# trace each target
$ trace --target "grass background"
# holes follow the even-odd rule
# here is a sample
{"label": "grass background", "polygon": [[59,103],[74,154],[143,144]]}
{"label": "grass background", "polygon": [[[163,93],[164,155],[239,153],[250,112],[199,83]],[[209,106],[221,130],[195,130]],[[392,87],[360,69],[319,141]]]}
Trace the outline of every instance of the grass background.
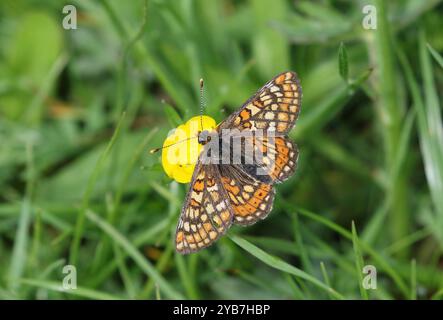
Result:
{"label": "grass background", "polygon": [[[0,299],[101,299],[235,298],[277,299],[441,299],[443,295],[443,135],[441,109],[443,74],[442,0],[369,1],[268,1],[138,0],[72,0],[78,11],[78,30],[63,30],[62,25],[64,0],[7,0],[0,3]],[[148,155],[148,149],[161,145],[169,130],[199,112],[198,78],[206,79],[206,113],[220,122],[269,79],[284,70],[295,70],[300,76],[304,94],[300,119],[290,135],[301,150],[297,174],[279,187],[274,210],[266,220],[248,228],[235,227],[215,245],[199,253],[183,257],[174,252],[173,234],[187,186],[171,182],[162,171],[159,156]],[[361,288],[362,266],[370,264],[377,268],[377,291]],[[78,289],[62,291],[63,267],[68,264],[77,266]],[[363,5],[374,4],[377,10],[377,30],[362,29]]]}

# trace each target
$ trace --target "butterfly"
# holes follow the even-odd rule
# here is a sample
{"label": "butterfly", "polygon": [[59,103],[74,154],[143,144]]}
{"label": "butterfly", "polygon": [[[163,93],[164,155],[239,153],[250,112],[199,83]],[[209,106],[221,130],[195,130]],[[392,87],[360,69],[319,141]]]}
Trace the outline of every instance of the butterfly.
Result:
{"label": "butterfly", "polygon": [[[263,156],[259,160],[253,159],[247,163],[208,163],[202,159],[209,153],[207,149],[209,138],[208,132],[199,132],[198,141],[204,145],[195,167],[176,230],[175,238],[176,252],[186,254],[198,251],[214,243],[234,224],[245,226],[253,224],[267,217],[272,210],[275,193],[274,184],[287,180],[295,172],[298,156],[297,146],[286,136],[294,126],[300,112],[302,93],[300,82],[295,72],[289,71],[280,74],[269,81],[248,100],[241,107],[218,125],[215,130],[216,138],[221,136],[221,132],[231,129],[238,133],[251,133],[262,131],[265,135],[258,136],[250,135],[246,143],[255,150],[260,150]],[[259,168],[263,171],[258,174]]]}

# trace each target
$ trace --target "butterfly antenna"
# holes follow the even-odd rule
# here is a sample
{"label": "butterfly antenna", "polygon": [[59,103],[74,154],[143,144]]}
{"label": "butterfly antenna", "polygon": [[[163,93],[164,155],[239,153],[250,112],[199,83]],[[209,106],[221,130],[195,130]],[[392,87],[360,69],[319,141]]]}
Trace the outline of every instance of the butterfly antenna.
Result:
{"label": "butterfly antenna", "polygon": [[202,78],[200,80],[200,117],[201,127],[203,131],[203,113],[205,104],[204,101],[204,82]]}
{"label": "butterfly antenna", "polygon": [[[203,130],[203,113],[205,104],[204,101],[204,89],[203,91],[204,84],[203,79],[200,79],[200,117],[201,127]],[[193,137],[190,137],[183,140],[181,140],[169,145],[157,148],[152,149],[149,151],[152,155],[153,154],[163,149],[170,147],[179,143],[187,141],[194,138],[197,138],[197,136]]]}
{"label": "butterfly antenna", "polygon": [[195,137],[190,137],[173,143],[165,146],[152,149],[149,151],[151,155],[161,150],[175,145],[192,139],[197,138],[197,136],[193,136]]}

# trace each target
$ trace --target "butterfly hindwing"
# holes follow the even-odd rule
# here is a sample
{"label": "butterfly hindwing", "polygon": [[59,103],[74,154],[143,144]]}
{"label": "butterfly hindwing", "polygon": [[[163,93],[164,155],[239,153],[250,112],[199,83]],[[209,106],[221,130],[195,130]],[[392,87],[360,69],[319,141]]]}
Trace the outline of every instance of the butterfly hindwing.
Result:
{"label": "butterfly hindwing", "polygon": [[251,138],[251,142],[256,149],[255,153],[261,155],[255,159],[255,163],[251,164],[243,164],[244,171],[256,179],[263,182],[272,184],[282,182],[288,179],[294,172],[296,168],[298,157],[298,149],[295,143],[294,143],[286,137],[276,136],[277,137],[257,136]]}
{"label": "butterfly hindwing", "polygon": [[180,253],[185,254],[197,251],[210,245],[218,239],[221,235],[225,233],[232,223],[233,211],[229,204],[228,197],[221,182],[220,175],[217,165],[209,164],[202,164],[200,160],[196,166],[186,200],[181,212],[176,231],[176,250]]}
{"label": "butterfly hindwing", "polygon": [[300,83],[296,73],[291,71],[280,74],[267,83],[255,94],[235,113],[220,125],[220,129],[231,128],[236,128],[241,131],[246,130],[274,130],[278,134],[287,134],[293,127],[300,111],[302,93]]}
{"label": "butterfly hindwing", "polygon": [[261,219],[265,219],[272,209],[275,191],[272,185],[264,183],[251,177],[241,170],[239,167],[231,165],[225,165],[220,168],[222,183],[229,197],[230,204],[233,208],[234,212],[234,223],[242,225],[249,225],[254,223]]}

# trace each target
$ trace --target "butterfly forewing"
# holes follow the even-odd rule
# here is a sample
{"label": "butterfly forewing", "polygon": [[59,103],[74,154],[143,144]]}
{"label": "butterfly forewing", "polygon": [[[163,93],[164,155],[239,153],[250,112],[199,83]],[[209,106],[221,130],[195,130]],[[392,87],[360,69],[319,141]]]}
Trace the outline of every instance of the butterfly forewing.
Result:
{"label": "butterfly forewing", "polygon": [[232,222],[233,212],[228,200],[228,197],[221,182],[220,175],[217,165],[207,164],[202,165],[201,160],[196,166],[186,200],[181,212],[180,218],[176,230],[176,250],[180,253],[184,254],[194,252],[210,245],[220,237],[230,226]]}
{"label": "butterfly forewing", "polygon": [[236,128],[240,130],[275,130],[276,134],[286,135],[293,127],[300,111],[302,93],[300,83],[296,73],[291,71],[280,74],[267,83],[255,94],[235,113],[225,121],[219,125],[219,129],[232,128]]}

